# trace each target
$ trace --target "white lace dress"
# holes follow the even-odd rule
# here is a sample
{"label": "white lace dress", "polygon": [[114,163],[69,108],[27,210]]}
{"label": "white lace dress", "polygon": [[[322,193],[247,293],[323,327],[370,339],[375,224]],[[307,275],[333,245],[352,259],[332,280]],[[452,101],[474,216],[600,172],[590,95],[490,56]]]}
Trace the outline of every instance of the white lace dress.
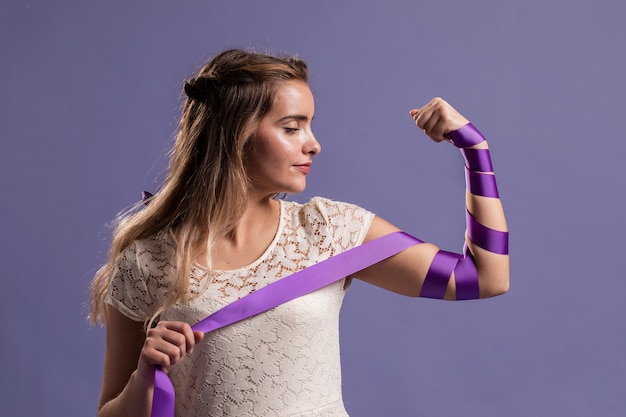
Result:
{"label": "white lace dress", "polygon": [[[204,340],[194,348],[193,354],[169,373],[176,392],[176,417],[254,416],[347,417],[342,401],[338,327],[339,311],[344,295],[345,281],[341,280],[313,293],[291,301],[262,314],[205,335]],[[317,197],[304,204],[281,201],[281,217],[276,237],[261,257],[253,263],[237,270],[208,272],[199,266],[192,268],[190,289],[198,295],[190,301],[174,306],[162,314],[162,320],[178,320],[194,324],[224,306],[259,288],[362,243],[374,215],[360,207]],[[173,243],[167,239],[152,238],[135,242],[124,251],[117,265],[107,299],[108,303],[133,320],[142,321],[151,315],[157,302],[165,293],[172,270]]]}

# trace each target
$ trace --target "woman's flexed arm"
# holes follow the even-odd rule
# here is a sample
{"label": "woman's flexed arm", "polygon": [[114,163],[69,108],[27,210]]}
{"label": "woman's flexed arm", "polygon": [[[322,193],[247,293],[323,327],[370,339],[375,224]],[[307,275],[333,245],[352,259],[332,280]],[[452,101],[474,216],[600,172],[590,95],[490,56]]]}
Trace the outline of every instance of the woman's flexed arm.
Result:
{"label": "woman's flexed arm", "polygon": [[[508,232],[503,209],[499,198],[486,140],[469,122],[466,118],[443,99],[436,97],[423,107],[411,110],[410,114],[419,128],[435,142],[449,141],[461,150],[466,164],[466,209],[467,229],[465,238],[467,249],[464,254],[454,254],[440,250],[437,246],[427,243],[417,245],[355,274],[360,279],[401,294],[434,298],[444,298],[449,300],[490,297],[507,292],[509,284]],[[394,225],[377,216],[371,224],[365,242],[398,230]]]}

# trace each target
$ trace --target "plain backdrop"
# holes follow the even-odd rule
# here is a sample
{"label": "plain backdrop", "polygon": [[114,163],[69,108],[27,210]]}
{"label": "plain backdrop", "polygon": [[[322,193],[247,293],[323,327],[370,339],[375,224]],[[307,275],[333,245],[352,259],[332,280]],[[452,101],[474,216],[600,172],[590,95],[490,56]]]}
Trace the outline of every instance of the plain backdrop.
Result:
{"label": "plain backdrop", "polygon": [[106,255],[111,230],[107,225],[119,211],[137,202],[142,190],[155,190],[163,178],[181,104],[181,83],[214,54],[231,46],[300,56],[309,63],[316,103],[315,132],[323,147],[299,201],[318,195],[362,205],[416,236],[452,251],[461,250],[464,227],[462,156],[450,145],[432,143],[417,130],[407,112],[438,95],[447,99],[487,135],[511,232],[512,282],[510,293],[495,299],[454,303],[401,297],[356,281],[348,292],[341,317],[344,398],[353,417],[394,416],[520,416],[626,416],[625,224],[626,202],[624,181],[626,70],[626,3],[621,0],[401,1],[334,0],[132,1],[1,0],[0,5],[0,165],[1,273],[0,414],[10,416],[94,416],[101,380],[105,329],[86,323],[88,283]]}

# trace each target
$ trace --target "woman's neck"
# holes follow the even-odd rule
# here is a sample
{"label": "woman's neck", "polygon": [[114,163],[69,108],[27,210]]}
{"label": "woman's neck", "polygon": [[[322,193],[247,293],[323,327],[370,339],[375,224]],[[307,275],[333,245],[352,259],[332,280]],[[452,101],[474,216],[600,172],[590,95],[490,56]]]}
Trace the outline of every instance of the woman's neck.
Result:
{"label": "woman's neck", "polygon": [[266,199],[262,200],[254,201],[249,200],[245,210],[236,226],[232,237],[228,238],[234,246],[238,246],[252,240],[257,240],[259,236],[272,235],[272,240],[277,230],[280,211],[280,202],[273,199]]}
{"label": "woman's neck", "polygon": [[280,202],[269,198],[263,199],[250,199],[247,206],[236,227],[230,236],[217,237],[213,245],[212,258],[213,269],[224,270],[241,268],[254,262],[265,252],[273,240],[278,230],[280,215]]}

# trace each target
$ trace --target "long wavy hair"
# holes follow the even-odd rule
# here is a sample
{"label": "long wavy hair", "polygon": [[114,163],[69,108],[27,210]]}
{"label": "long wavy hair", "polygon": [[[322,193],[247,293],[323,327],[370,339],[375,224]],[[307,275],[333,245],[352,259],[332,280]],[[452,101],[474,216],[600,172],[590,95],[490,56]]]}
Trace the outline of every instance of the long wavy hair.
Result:
{"label": "long wavy hair", "polygon": [[174,238],[176,245],[174,264],[176,268],[171,279],[167,297],[150,319],[150,322],[165,309],[189,295],[189,278],[192,264],[197,257],[204,253],[211,268],[211,249],[217,236],[231,236],[246,207],[249,182],[245,162],[246,145],[254,134],[259,122],[271,108],[279,82],[291,80],[308,81],[308,71],[305,62],[296,57],[282,57],[240,50],[226,50],[213,58],[199,71],[198,75],[184,83],[185,98],[178,132],[172,152],[167,176],[161,188],[151,197],[148,205],[140,210],[132,210],[117,217],[107,261],[97,272],[92,282],[90,295],[91,307],[90,321],[94,324],[106,322],[105,298],[117,260],[123,250],[135,240],[142,239],[161,233],[170,233]]}

